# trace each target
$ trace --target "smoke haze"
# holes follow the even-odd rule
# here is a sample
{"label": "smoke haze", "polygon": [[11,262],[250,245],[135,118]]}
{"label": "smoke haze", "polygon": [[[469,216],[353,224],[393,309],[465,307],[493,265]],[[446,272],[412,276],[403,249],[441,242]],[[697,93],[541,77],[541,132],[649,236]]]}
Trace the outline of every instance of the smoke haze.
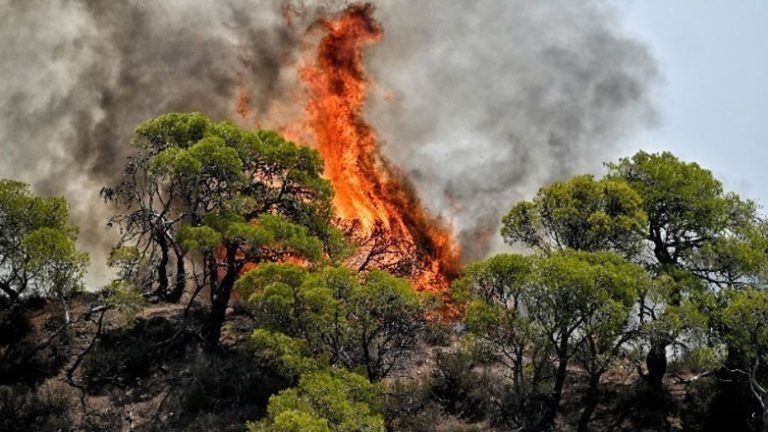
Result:
{"label": "smoke haze", "polygon": [[[383,153],[407,174],[426,206],[452,224],[470,259],[486,254],[498,237],[498,220],[516,199],[528,197],[543,183],[579,172],[596,170],[602,160],[612,159],[621,149],[620,140],[653,120],[650,94],[657,71],[644,46],[623,36],[610,8],[599,0],[482,0],[470,2],[456,0],[392,1],[374,2],[385,33],[383,41],[368,51],[369,72],[375,83],[367,112],[384,143]],[[0,164],[0,176],[29,181],[39,193],[64,194],[71,202],[74,222],[80,225],[82,241],[94,260],[91,283],[104,280],[104,255],[115,240],[104,230],[109,209],[98,200],[98,191],[120,174],[134,128],[142,121],[168,111],[200,111],[217,120],[231,119],[247,126],[282,127],[301,117],[303,104],[296,66],[305,49],[306,29],[315,19],[343,8],[345,1],[295,1],[287,7],[284,1],[210,0],[125,1],[71,0],[0,0]],[[239,94],[248,94],[253,111],[245,121],[234,111]]]}

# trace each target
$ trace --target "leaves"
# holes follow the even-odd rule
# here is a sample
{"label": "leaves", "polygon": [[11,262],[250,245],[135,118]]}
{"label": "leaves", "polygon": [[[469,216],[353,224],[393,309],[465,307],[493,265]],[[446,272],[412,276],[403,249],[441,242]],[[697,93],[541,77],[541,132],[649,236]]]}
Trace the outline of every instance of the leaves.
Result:
{"label": "leaves", "polygon": [[630,255],[636,251],[642,238],[642,233],[646,219],[640,196],[622,181],[613,179],[595,180],[592,176],[584,175],[575,177],[566,182],[556,182],[547,187],[540,189],[533,201],[524,201],[515,205],[503,219],[502,235],[508,244],[520,242],[548,253],[568,248],[579,250],[592,251],[611,249]]}
{"label": "leaves", "polygon": [[285,431],[378,432],[385,432],[383,416],[376,410],[377,387],[361,376],[341,369],[329,369],[306,373],[300,379],[298,386],[284,391],[270,398],[267,418],[257,423],[249,423],[248,428],[250,432]]}
{"label": "leaves", "polygon": [[8,296],[13,300],[30,291],[49,296],[55,296],[64,299],[73,292],[81,289],[82,280],[88,261],[88,255],[77,250],[75,244],[78,229],[68,222],[68,206],[65,200],[59,197],[42,197],[33,195],[25,183],[7,180],[0,180],[0,267],[0,286],[3,295]]}
{"label": "leaves", "polygon": [[[347,250],[339,231],[330,226],[332,189],[329,182],[322,178],[322,162],[316,150],[298,147],[270,130],[245,131],[228,122],[216,123],[199,113],[169,113],[144,122],[137,128],[134,140],[138,151],[129,159],[121,183],[103,191],[103,196],[122,205],[128,213],[115,215],[110,222],[121,227],[121,244],[140,248],[158,276],[157,291],[162,298],[168,286],[168,269],[184,275],[186,262],[201,257],[210,261],[229,260],[225,267],[235,275],[248,263],[258,263],[294,257],[313,261],[321,259],[325,253],[334,261]],[[222,263],[209,262],[196,267],[208,272]]]}
{"label": "leaves", "polygon": [[343,365],[350,368],[363,366],[371,380],[379,380],[400,364],[405,356],[414,348],[417,337],[426,330],[426,314],[434,300],[427,294],[415,292],[406,281],[380,271],[371,271],[360,277],[347,268],[328,267],[316,272],[310,272],[297,266],[288,264],[266,264],[245,274],[237,283],[238,289],[247,294],[259,323],[264,328],[304,340],[312,354],[328,358],[332,364]]}

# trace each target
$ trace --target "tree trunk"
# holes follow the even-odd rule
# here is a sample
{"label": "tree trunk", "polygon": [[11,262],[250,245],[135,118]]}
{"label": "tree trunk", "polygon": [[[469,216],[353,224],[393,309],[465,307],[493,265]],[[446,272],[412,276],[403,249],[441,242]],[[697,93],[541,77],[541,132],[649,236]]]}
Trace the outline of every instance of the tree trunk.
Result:
{"label": "tree trunk", "polygon": [[167,273],[167,267],[169,260],[169,246],[164,236],[160,235],[156,237],[161,250],[161,259],[157,266],[158,278],[158,287],[156,291],[156,294],[160,299],[165,300],[167,296],[168,292],[169,281]]}
{"label": "tree trunk", "polygon": [[646,359],[646,364],[648,371],[646,378],[647,382],[653,385],[661,385],[667,370],[667,360],[666,349],[668,345],[665,341],[652,342],[651,348],[648,353]]}
{"label": "tree trunk", "polygon": [[[207,348],[212,349],[218,347],[222,327],[225,321],[226,311],[234,284],[238,275],[238,270],[236,262],[236,253],[237,247],[230,247],[227,252],[226,263],[226,273],[220,283],[216,281],[217,277],[215,273],[211,275],[211,309],[206,327],[205,344]],[[215,256],[210,259],[216,260]],[[214,264],[212,268],[217,268]]]}
{"label": "tree trunk", "polygon": [[14,290],[10,287],[10,283],[4,283],[0,282],[0,290],[2,290],[9,298],[9,302],[11,305],[15,304],[18,299],[20,295],[19,292],[18,292]]}
{"label": "tree trunk", "polygon": [[540,431],[550,431],[554,429],[554,425],[561,401],[564,385],[567,375],[568,358],[566,354],[568,347],[568,336],[564,334],[561,338],[558,350],[558,365],[555,377],[554,385],[548,401],[548,410],[541,422]]}
{"label": "tree trunk", "polygon": [[185,290],[186,286],[186,273],[185,268],[184,255],[177,254],[176,260],[176,271],[175,282],[173,290],[169,293],[167,299],[169,302],[178,303],[180,300]]}
{"label": "tree trunk", "polygon": [[580,416],[578,424],[578,432],[588,432],[589,428],[588,426],[592,416],[599,403],[600,397],[599,384],[602,373],[598,373],[591,376],[589,380],[589,385],[585,402],[585,406]]}

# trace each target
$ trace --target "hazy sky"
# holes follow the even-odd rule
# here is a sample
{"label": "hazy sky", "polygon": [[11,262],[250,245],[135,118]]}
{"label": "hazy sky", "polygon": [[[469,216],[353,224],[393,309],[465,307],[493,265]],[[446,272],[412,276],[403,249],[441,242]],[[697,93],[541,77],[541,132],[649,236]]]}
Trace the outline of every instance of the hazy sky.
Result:
{"label": "hazy sky", "polygon": [[639,136],[633,142],[634,147],[655,150],[668,149],[686,159],[695,160],[716,173],[731,189],[768,207],[768,180],[765,175],[768,162],[768,0],[611,0],[618,5],[627,31],[650,45],[664,79],[658,90],[657,105],[660,112],[660,126]]}

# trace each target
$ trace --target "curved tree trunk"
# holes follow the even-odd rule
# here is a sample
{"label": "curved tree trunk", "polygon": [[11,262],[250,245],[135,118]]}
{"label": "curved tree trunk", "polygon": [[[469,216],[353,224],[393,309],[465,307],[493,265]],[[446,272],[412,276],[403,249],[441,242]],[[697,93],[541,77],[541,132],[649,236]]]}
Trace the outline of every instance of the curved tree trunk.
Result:
{"label": "curved tree trunk", "polygon": [[184,259],[184,255],[177,254],[176,259],[176,273],[174,287],[168,295],[166,299],[170,302],[176,303],[179,302],[186,288],[186,272]]}
{"label": "curved tree trunk", "polygon": [[164,236],[161,235],[156,237],[161,251],[161,257],[157,267],[158,281],[158,286],[155,292],[159,299],[165,300],[168,292],[169,281],[167,271],[167,267],[169,260],[169,246]]}
{"label": "curved tree trunk", "polygon": [[217,275],[215,271],[217,267],[216,258],[212,255],[213,264],[209,267],[214,271],[211,275],[211,308],[205,332],[205,344],[207,348],[212,349],[218,347],[222,327],[225,321],[226,315],[226,311],[234,284],[237,278],[239,271],[236,260],[236,255],[237,247],[230,247],[227,252],[226,263],[226,273],[219,283],[217,280]]}

